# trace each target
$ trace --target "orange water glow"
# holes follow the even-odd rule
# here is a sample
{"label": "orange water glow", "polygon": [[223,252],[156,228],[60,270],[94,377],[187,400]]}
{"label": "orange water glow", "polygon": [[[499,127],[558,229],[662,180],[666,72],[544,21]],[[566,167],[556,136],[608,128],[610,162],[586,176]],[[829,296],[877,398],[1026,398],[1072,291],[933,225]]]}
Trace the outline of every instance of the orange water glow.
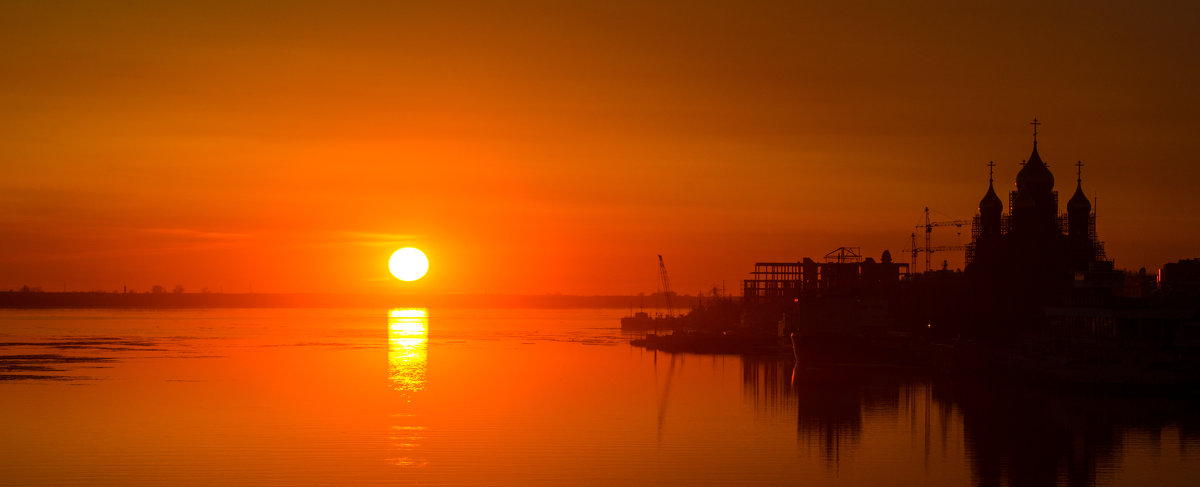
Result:
{"label": "orange water glow", "polygon": [[0,400],[0,465],[6,483],[17,485],[615,485],[904,485],[1052,485],[1056,483],[1108,485],[1195,485],[1200,473],[1197,409],[1191,400],[1061,397],[1039,389],[1013,391],[984,384],[930,381],[910,369],[797,367],[792,358],[658,354],[631,346],[613,326],[621,310],[398,309],[0,310],[0,329],[5,330],[4,357],[52,357],[56,354],[104,358],[113,362],[59,364],[62,370],[24,373],[64,375],[65,381],[4,380]]}
{"label": "orange water glow", "polygon": [[394,390],[410,393],[420,392],[425,388],[428,359],[428,317],[425,309],[394,309],[388,312],[388,354],[389,378]]}

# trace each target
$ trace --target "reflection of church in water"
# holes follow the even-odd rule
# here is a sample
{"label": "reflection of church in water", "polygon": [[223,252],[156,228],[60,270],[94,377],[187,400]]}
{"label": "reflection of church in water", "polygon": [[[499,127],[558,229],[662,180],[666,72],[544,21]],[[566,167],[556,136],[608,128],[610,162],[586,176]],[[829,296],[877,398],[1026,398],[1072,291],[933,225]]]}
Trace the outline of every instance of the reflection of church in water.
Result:
{"label": "reflection of church in water", "polygon": [[1035,120],[1033,152],[1016,176],[1016,190],[1009,193],[1008,212],[992,186],[993,180],[989,173],[989,188],[979,204],[979,212],[974,220],[971,243],[967,250],[967,273],[979,286],[1048,299],[1064,298],[1075,289],[1109,287],[1108,278],[1113,274],[1113,263],[1106,259],[1102,243],[1098,240],[1095,229],[1096,217],[1094,206],[1082,190],[1081,163],[1077,163],[1076,189],[1066,204],[1066,214],[1059,214],[1058,193],[1054,189],[1054,177],[1038,152],[1036,127],[1039,123]]}

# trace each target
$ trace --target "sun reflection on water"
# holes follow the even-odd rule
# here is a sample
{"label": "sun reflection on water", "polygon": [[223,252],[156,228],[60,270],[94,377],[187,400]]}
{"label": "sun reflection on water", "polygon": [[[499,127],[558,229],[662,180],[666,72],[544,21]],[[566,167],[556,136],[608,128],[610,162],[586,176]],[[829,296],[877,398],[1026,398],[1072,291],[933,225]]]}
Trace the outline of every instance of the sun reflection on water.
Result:
{"label": "sun reflection on water", "polygon": [[394,390],[410,393],[422,391],[425,387],[428,356],[428,317],[425,309],[392,309],[388,315],[388,351],[389,379]]}
{"label": "sun reflection on water", "polygon": [[[415,394],[426,389],[428,358],[428,314],[425,308],[413,309],[393,309],[388,312],[388,357],[389,379],[392,389],[401,393],[406,401],[411,404]],[[387,460],[393,465],[400,467],[424,467],[429,463],[421,454],[427,428],[420,424],[420,418],[410,412],[392,415],[396,423],[391,426],[388,436],[398,456]]]}

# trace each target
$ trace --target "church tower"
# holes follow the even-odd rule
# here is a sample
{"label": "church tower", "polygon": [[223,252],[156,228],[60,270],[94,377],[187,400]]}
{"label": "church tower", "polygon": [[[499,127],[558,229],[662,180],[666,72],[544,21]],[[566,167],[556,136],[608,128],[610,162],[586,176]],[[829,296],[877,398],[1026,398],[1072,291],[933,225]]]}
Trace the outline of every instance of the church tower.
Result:
{"label": "church tower", "polygon": [[1077,269],[1086,269],[1087,263],[1096,259],[1096,248],[1094,227],[1095,221],[1092,212],[1092,206],[1082,189],[1081,168],[1083,162],[1077,162],[1077,188],[1067,204],[1067,218],[1068,236],[1073,266]]}
{"label": "church tower", "polygon": [[1066,214],[1060,213],[1053,175],[1039,153],[1037,141],[1037,126],[1041,124],[1035,118],[1033,150],[1015,177],[1016,189],[1010,193],[1008,215],[1004,214],[1003,206],[995,193],[993,175],[989,171],[989,188],[980,201],[972,229],[972,241],[967,248],[966,278],[972,306],[993,311],[999,316],[992,324],[995,330],[1034,326],[1045,321],[1044,306],[1098,299],[1111,291],[1113,283],[1120,283],[1120,272],[1113,272],[1113,264],[1105,258],[1103,247],[1096,237],[1094,203],[1083,194],[1081,172],[1077,173],[1075,193],[1066,205]]}
{"label": "church tower", "polygon": [[1033,151],[1015,177],[1016,189],[1010,193],[1008,215],[1003,215],[1003,206],[994,190],[993,163],[989,162],[989,187],[979,204],[979,212],[974,221],[972,241],[967,250],[968,272],[1014,282],[1046,282],[1075,277],[1077,272],[1085,272],[1106,260],[1102,244],[1096,238],[1093,204],[1082,191],[1081,162],[1077,162],[1076,190],[1066,205],[1066,215],[1060,214],[1053,175],[1039,154],[1037,140],[1038,120],[1033,120]]}
{"label": "church tower", "polygon": [[1077,162],[1077,187],[1073,195],[1067,203],[1068,227],[1068,235],[1073,239],[1090,237],[1091,209],[1091,203],[1085,195],[1082,189],[1081,182],[1081,172],[1082,162]]}
{"label": "church tower", "polygon": [[999,237],[1002,232],[1002,218],[1003,204],[1000,198],[995,194],[993,183],[994,183],[993,174],[994,162],[989,162],[989,187],[986,193],[979,203],[979,237],[987,240],[991,240]]}
{"label": "church tower", "polygon": [[1037,125],[1041,124],[1034,118],[1034,137],[1032,154],[1018,173],[1016,179],[1017,190],[1010,195],[1010,201],[1013,237],[1031,245],[1040,245],[1059,233],[1057,193],[1053,191],[1054,177],[1039,155],[1037,145]]}

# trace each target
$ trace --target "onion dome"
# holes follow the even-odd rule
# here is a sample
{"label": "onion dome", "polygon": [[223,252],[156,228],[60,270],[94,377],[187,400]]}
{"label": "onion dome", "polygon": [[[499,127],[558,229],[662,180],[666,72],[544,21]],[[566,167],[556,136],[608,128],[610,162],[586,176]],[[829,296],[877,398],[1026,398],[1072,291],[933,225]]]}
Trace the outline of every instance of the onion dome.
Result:
{"label": "onion dome", "polygon": [[1052,174],[1041,159],[1035,141],[1033,151],[1028,161],[1018,173],[1016,178],[1016,182],[1018,190],[1029,188],[1038,191],[1051,191],[1054,185],[1054,179]]}
{"label": "onion dome", "polygon": [[992,210],[1003,211],[1003,202],[996,194],[991,183],[989,183],[989,188],[987,192],[980,202],[979,207],[980,212],[982,213],[986,210]]}
{"label": "onion dome", "polygon": [[1073,195],[1067,203],[1067,207],[1068,213],[1083,212],[1090,213],[1091,209],[1091,204],[1084,194],[1081,187],[1081,183],[1077,183],[1077,188]]}

